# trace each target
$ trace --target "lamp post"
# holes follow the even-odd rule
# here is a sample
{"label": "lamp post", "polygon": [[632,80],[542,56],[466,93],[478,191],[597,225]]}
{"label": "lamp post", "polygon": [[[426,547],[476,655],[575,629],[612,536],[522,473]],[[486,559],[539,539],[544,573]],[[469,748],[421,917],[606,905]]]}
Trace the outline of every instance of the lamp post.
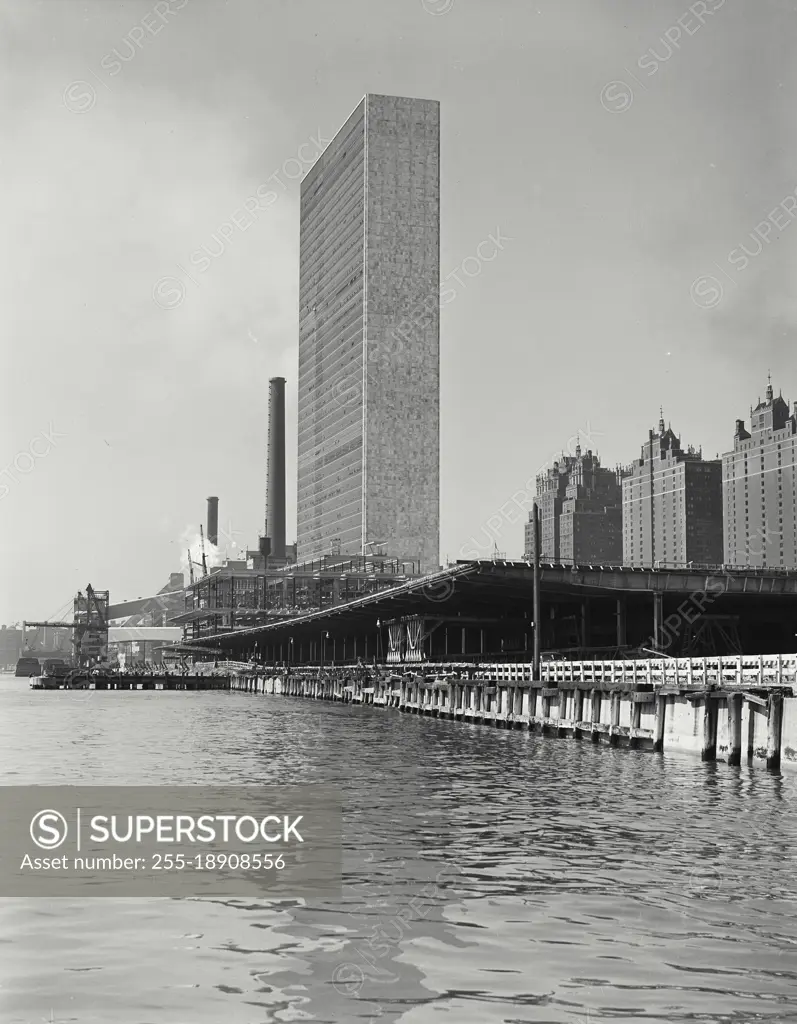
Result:
{"label": "lamp post", "polygon": [[329,633],[326,631],[322,631],[321,635],[320,650],[320,667],[323,672],[325,661],[325,647],[326,641],[329,637]]}
{"label": "lamp post", "polygon": [[540,581],[541,541],[541,519],[539,505],[535,502],[533,508],[533,537],[534,541],[533,558],[533,677],[537,681],[540,677],[541,630]]}

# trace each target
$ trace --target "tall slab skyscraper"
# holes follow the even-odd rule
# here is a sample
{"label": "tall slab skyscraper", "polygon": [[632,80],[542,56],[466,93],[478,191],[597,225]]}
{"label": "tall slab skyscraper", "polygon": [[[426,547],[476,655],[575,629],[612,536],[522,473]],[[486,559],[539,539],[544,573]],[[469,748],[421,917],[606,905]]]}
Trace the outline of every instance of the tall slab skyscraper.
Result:
{"label": "tall slab skyscraper", "polygon": [[298,380],[298,561],[338,552],[344,554],[379,553],[419,561],[426,572],[439,564],[439,103],[435,101],[367,94],[301,183],[299,376]]}

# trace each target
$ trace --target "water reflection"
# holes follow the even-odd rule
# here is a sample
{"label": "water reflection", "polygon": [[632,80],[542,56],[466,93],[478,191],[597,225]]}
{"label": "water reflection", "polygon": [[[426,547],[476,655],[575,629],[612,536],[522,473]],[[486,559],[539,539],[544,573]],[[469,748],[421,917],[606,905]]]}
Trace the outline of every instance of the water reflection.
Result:
{"label": "water reflection", "polygon": [[4,783],[169,784],[333,783],[343,789],[345,810],[343,899],[306,904],[300,900],[5,901],[0,907],[0,1005],[3,1022],[56,1019],[109,1024],[249,1024],[254,1021],[427,1022],[446,1014],[456,1022],[629,1020],[778,1021],[797,1019],[794,843],[797,833],[792,781],[755,768],[705,764],[689,757],[648,754],[362,709],[239,694],[106,693],[75,706],[69,693],[37,693],[6,683],[0,691],[0,767]]}

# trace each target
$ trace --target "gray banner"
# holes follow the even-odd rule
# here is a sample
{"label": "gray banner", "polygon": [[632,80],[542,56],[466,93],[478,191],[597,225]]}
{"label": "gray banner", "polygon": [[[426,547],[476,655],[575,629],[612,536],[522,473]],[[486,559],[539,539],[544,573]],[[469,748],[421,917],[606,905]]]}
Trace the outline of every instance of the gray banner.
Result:
{"label": "gray banner", "polygon": [[210,897],[339,898],[341,890],[341,798],[338,790],[326,786],[166,787],[5,787],[0,787],[0,897]]}

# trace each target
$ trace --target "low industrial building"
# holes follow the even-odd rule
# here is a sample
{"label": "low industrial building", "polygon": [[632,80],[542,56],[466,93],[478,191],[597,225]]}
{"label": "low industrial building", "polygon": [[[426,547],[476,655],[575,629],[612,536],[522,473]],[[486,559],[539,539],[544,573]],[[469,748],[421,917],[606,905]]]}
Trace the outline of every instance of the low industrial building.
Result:
{"label": "low industrial building", "polygon": [[344,557],[332,555],[301,564],[290,564],[278,569],[266,568],[262,562],[256,566],[254,559],[226,562],[190,584],[185,590],[185,610],[171,619],[171,624],[184,626],[183,643],[190,644],[195,640],[235,630],[245,630],[271,621],[338,606],[367,595],[374,594],[420,576],[420,563],[375,556]]}

